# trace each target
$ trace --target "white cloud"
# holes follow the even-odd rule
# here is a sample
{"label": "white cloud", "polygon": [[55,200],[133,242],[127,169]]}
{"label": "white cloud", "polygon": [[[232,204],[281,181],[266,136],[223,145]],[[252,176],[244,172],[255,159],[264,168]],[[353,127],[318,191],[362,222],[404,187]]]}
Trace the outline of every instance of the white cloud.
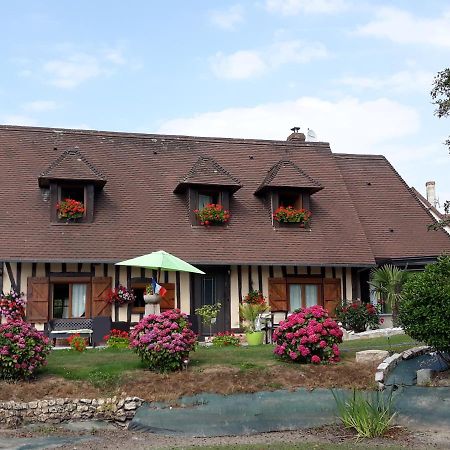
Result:
{"label": "white cloud", "polygon": [[284,15],[296,15],[300,13],[307,13],[327,14],[339,12],[347,8],[348,6],[346,0],[266,0],[265,4],[266,8],[269,12],[273,12],[280,13]]}
{"label": "white cloud", "polygon": [[1,117],[1,122],[4,124],[12,125],[29,126],[38,126],[39,124],[37,120],[29,116],[23,115],[17,115],[11,114],[13,115],[8,115]]}
{"label": "white cloud", "polygon": [[231,5],[227,10],[215,11],[211,11],[209,14],[209,18],[212,24],[224,30],[231,31],[235,29],[237,25],[244,22],[244,8],[240,5]]}
{"label": "white cloud", "polygon": [[54,110],[58,108],[58,104],[54,101],[38,100],[39,101],[34,101],[26,103],[22,105],[22,109],[28,112],[45,112]]}
{"label": "white cloud", "polygon": [[356,33],[362,35],[385,38],[397,43],[406,44],[426,44],[444,47],[450,47],[450,10],[439,16],[434,18],[429,18],[417,17],[407,11],[391,7],[383,7],[376,10],[374,19],[368,23],[357,28]]}
{"label": "white cloud", "polygon": [[[50,60],[43,65],[43,69],[49,77],[48,83],[58,87],[70,89],[75,87],[88,80],[111,74],[117,66],[125,65],[127,61],[123,55],[122,50],[118,48],[108,48],[96,54],[95,53],[75,52],[68,55],[62,58]],[[70,46],[66,47],[70,50]]]}
{"label": "white cloud", "polygon": [[316,59],[321,59],[328,56],[327,50],[323,44],[315,42],[306,42],[298,40],[284,41],[275,43],[261,50],[241,50],[228,55],[219,52],[211,58],[210,62],[212,71],[218,78],[233,79],[246,79],[261,75],[282,65],[290,63],[306,63]]}
{"label": "white cloud", "polygon": [[428,92],[432,83],[434,73],[421,70],[403,70],[386,77],[371,77],[347,76],[337,80],[338,83],[358,89],[368,89],[388,91],[399,92],[405,92],[416,91],[424,93]]}
{"label": "white cloud", "polygon": [[334,152],[379,153],[380,144],[388,142],[393,139],[407,136],[418,132],[420,125],[418,114],[414,109],[391,100],[383,98],[373,101],[362,101],[356,98],[345,98],[334,102],[312,97],[301,97],[296,100],[258,105],[254,107],[237,107],[215,112],[207,112],[188,118],[181,118],[170,120],[162,124],[158,132],[162,133],[247,138],[276,139],[286,140],[292,126],[300,124],[303,128],[310,127],[316,132],[319,140],[330,142]]}

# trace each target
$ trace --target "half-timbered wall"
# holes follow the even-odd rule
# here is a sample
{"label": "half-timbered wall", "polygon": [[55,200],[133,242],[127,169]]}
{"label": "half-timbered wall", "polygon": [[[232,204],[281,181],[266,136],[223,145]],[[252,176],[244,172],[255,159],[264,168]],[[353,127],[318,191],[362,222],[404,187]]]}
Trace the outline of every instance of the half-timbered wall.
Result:
{"label": "half-timbered wall", "polygon": [[[342,297],[349,299],[356,298],[359,280],[351,279],[357,276],[357,271],[350,268],[336,267],[320,267],[300,266],[232,265],[230,272],[231,328],[239,328],[239,303],[251,289],[261,290],[265,296],[269,297],[269,278],[283,278],[293,276],[315,276],[325,278],[340,279]],[[5,293],[14,287],[27,295],[27,282],[29,277],[47,277],[65,274],[70,275],[85,275],[93,277],[111,277],[113,287],[119,284],[130,287],[132,279],[153,277],[153,270],[132,267],[116,266],[112,264],[52,263],[3,263],[0,273],[0,285]],[[191,291],[190,274],[181,272],[162,272],[159,282],[175,284],[175,306],[180,308],[184,313],[191,314]],[[141,314],[131,313],[125,305],[117,309],[112,309],[112,320],[128,321],[137,322]]]}

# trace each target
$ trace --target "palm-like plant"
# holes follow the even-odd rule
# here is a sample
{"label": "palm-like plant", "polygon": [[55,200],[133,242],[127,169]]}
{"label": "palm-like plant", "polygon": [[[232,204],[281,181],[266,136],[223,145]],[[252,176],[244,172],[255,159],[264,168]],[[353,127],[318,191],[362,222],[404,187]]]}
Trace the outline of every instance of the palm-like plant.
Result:
{"label": "palm-like plant", "polygon": [[407,272],[404,271],[393,265],[388,264],[378,268],[372,269],[369,283],[372,290],[379,295],[381,299],[389,304],[392,309],[392,318],[394,327],[398,325],[398,318],[399,304],[402,298],[402,289],[407,277]]}

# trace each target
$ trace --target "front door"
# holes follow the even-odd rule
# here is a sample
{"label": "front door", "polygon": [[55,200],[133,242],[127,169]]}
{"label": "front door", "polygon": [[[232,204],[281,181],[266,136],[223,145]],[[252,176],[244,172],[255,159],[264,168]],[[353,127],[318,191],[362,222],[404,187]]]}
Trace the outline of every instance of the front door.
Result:
{"label": "front door", "polygon": [[[204,266],[206,267],[198,267],[205,272],[205,275],[192,274],[192,287],[191,308],[192,313],[191,318],[194,330],[201,336],[209,336],[219,332],[230,330],[230,295],[229,266]],[[221,308],[219,312],[215,323],[210,327],[203,324],[200,317],[195,314],[195,309],[199,308],[205,305],[213,305],[221,302]]]}

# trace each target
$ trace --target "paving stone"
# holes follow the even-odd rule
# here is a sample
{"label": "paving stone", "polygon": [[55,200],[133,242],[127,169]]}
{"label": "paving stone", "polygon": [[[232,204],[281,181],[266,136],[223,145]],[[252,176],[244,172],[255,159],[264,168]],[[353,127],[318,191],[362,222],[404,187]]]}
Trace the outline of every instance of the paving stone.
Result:
{"label": "paving stone", "polygon": [[361,351],[356,353],[356,362],[363,363],[379,363],[389,356],[389,352],[384,350],[364,350],[366,351]]}

